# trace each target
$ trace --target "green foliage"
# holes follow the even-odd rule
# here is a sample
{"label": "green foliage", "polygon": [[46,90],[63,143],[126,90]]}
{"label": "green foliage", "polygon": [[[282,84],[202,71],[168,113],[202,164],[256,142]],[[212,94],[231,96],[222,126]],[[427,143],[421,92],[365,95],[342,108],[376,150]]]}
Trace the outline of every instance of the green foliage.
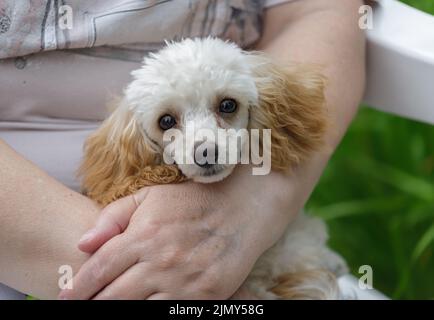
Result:
{"label": "green foliage", "polygon": [[[374,286],[390,297],[404,299],[434,299],[434,126],[396,117],[366,108],[362,108],[330,162],[320,182],[307,205],[308,211],[327,220],[330,232],[330,245],[344,256],[356,276],[361,265],[372,265],[374,274]],[[434,15],[434,0],[403,0],[401,1]]]}
{"label": "green foliage", "polygon": [[434,0],[399,0],[402,2],[414,7],[418,9],[429,13],[434,14]]}
{"label": "green foliage", "polygon": [[434,298],[434,130],[433,126],[385,114],[366,108],[362,108],[332,159],[308,204],[308,210],[326,220],[330,230],[330,245],[345,257],[356,276],[360,265],[372,265],[374,272],[374,286],[391,297],[408,299],[419,298]]}

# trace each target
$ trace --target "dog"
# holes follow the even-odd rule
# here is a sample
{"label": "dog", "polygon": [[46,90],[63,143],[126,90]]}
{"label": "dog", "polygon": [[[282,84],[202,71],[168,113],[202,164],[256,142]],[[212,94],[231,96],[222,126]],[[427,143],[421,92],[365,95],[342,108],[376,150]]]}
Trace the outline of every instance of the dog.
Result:
{"label": "dog", "polygon": [[[132,72],[133,80],[127,87],[118,106],[95,133],[87,139],[84,149],[84,159],[79,172],[82,177],[84,193],[104,206],[145,186],[191,180],[201,183],[210,183],[221,180],[230,175],[237,163],[223,164],[196,161],[197,141],[187,143],[186,152],[193,155],[194,163],[184,163],[180,156],[172,156],[173,163],[168,164],[164,161],[166,154],[164,136],[166,131],[175,128],[184,134],[189,121],[201,129],[208,129],[214,132],[219,129],[271,130],[271,144],[270,153],[272,169],[287,174],[307,160],[312,153],[324,146],[324,134],[327,127],[327,113],[325,101],[325,79],[314,66],[295,65],[280,66],[262,53],[242,51],[237,45],[215,38],[197,38],[167,43],[163,49],[146,57],[141,68]],[[340,297],[336,277],[347,272],[347,268],[342,258],[326,246],[327,236],[325,225],[321,220],[301,213],[289,227],[281,239],[260,257],[242,287],[261,299],[336,299]],[[206,152],[215,154],[219,147],[217,143],[207,141]]]}

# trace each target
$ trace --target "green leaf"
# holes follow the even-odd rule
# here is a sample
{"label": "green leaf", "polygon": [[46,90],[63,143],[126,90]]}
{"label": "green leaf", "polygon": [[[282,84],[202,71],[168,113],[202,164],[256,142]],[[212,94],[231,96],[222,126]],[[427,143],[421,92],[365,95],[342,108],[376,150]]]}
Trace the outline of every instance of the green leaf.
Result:
{"label": "green leaf", "polygon": [[434,240],[434,223],[433,223],[422,236],[418,242],[413,253],[412,257],[412,261],[414,262],[418,260],[422,254],[430,245]]}
{"label": "green leaf", "polygon": [[311,212],[327,221],[342,218],[358,215],[373,213],[375,214],[393,212],[402,207],[406,200],[405,197],[399,196],[395,196],[393,197],[389,197],[375,198],[359,200],[340,202],[329,205],[328,206],[312,208]]}
{"label": "green leaf", "polygon": [[434,202],[434,182],[429,182],[422,178],[408,173],[402,170],[371,159],[366,157],[363,161],[365,165],[358,168],[366,174],[369,174],[372,178],[385,183],[397,189],[422,200],[430,202]]}

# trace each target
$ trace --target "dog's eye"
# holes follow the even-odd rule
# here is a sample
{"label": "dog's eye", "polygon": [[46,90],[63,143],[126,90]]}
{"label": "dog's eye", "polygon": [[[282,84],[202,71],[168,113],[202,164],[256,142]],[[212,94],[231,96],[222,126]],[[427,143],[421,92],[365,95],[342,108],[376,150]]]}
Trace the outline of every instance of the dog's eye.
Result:
{"label": "dog's eye", "polygon": [[167,115],[163,115],[159,120],[159,125],[162,130],[167,130],[171,128],[176,125],[176,120],[173,116],[166,114]]}
{"label": "dog's eye", "polygon": [[220,103],[219,110],[220,112],[225,113],[234,113],[237,108],[237,104],[235,100],[231,99],[223,99]]}

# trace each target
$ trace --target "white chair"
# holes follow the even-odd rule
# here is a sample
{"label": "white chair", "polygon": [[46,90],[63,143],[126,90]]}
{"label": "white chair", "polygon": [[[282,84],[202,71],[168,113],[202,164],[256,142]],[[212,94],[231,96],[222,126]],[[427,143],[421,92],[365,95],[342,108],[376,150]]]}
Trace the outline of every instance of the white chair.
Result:
{"label": "white chair", "polygon": [[395,0],[379,0],[374,12],[373,29],[367,31],[368,45],[368,62],[367,85],[364,102],[371,107],[408,118],[434,124],[434,16],[424,13]]}
{"label": "white chair", "polygon": [[[414,9],[395,0],[379,0],[374,12],[373,28],[367,31],[368,43],[368,63],[367,86],[364,102],[374,108],[401,116],[434,124],[434,105],[432,101],[434,89],[434,17]],[[339,278],[339,285],[345,298],[356,299],[388,299],[384,295],[375,290],[361,289],[356,278],[350,275]],[[24,299],[25,296],[7,287],[0,284],[0,299]]]}

